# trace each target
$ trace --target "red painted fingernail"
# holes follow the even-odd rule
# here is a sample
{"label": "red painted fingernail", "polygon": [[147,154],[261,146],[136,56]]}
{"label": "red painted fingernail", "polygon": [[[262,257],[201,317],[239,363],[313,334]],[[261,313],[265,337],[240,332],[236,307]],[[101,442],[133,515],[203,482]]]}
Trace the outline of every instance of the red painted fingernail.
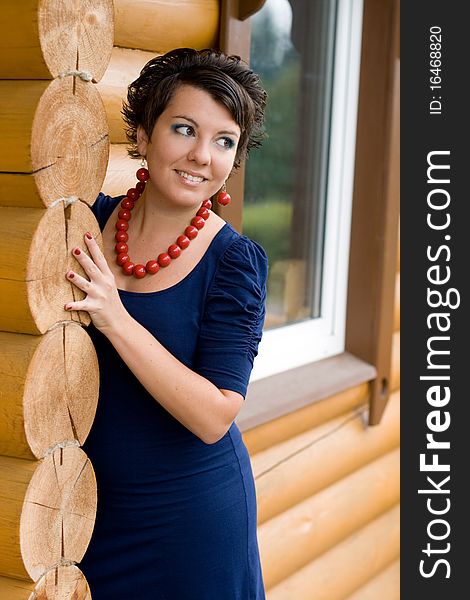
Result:
{"label": "red painted fingernail", "polygon": [[69,273],[68,276],[70,278],[74,278],[74,273]]}
{"label": "red painted fingernail", "polygon": [[78,254],[79,256],[81,252],[79,248],[76,248],[73,252],[74,254],[78,256]]}
{"label": "red painted fingernail", "polygon": [[89,232],[88,231],[85,235],[89,240],[93,239],[93,237],[91,233]]}
{"label": "red painted fingernail", "polygon": [[64,308],[66,309],[64,310],[71,310],[71,306],[67,304]]}

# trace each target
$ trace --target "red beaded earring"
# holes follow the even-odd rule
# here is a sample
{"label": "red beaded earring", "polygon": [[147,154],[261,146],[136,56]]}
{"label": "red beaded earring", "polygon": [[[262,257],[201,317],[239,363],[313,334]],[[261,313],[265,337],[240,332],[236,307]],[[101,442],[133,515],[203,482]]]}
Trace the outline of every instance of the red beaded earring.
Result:
{"label": "red beaded earring", "polygon": [[231,201],[231,197],[229,193],[226,192],[226,184],[224,183],[221,190],[217,195],[217,200],[218,204],[224,206],[228,205]]}
{"label": "red beaded earring", "polygon": [[146,184],[150,177],[149,172],[145,165],[145,161],[142,157],[141,166],[137,171],[136,174],[138,181],[135,185],[135,189],[139,192],[139,195],[143,193]]}

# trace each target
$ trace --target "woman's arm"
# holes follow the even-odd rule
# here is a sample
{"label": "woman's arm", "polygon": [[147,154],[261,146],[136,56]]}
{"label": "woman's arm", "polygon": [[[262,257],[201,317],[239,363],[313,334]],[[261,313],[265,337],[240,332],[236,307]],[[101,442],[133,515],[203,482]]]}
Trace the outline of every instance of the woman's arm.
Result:
{"label": "woman's arm", "polygon": [[95,240],[87,234],[85,240],[92,259],[79,249],[74,249],[73,254],[88,275],[89,281],[72,271],[67,274],[68,279],[87,294],[84,300],[67,303],[66,310],[84,310],[89,312],[94,324],[110,341],[123,360],[148,392],[170,413],[186,427],[207,444],[215,443],[226,433],[239,411],[243,403],[243,396],[235,391],[219,389],[208,380],[194,372],[178,360],[147,330],[131,317],[124,307],[119,296],[113,275]]}

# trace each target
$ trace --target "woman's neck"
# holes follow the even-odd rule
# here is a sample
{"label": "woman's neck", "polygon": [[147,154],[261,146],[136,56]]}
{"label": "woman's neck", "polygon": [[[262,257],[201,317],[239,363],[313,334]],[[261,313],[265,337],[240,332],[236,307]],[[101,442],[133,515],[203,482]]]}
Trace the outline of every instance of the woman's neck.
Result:
{"label": "woman's neck", "polygon": [[184,232],[185,228],[190,224],[192,218],[195,216],[199,206],[189,208],[173,205],[169,205],[163,201],[153,197],[145,190],[137,202],[135,207],[132,211],[132,219],[130,223],[130,236],[136,243],[155,243],[159,245],[174,243],[175,239]]}

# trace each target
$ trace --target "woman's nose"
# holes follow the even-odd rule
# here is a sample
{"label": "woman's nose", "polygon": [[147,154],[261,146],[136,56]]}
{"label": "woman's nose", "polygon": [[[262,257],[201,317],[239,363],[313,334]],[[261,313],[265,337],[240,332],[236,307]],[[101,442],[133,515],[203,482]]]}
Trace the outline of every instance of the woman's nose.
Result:
{"label": "woman's nose", "polygon": [[194,161],[202,165],[206,165],[211,163],[211,157],[210,146],[208,142],[199,139],[194,141],[194,145],[192,147],[188,155],[189,160]]}

